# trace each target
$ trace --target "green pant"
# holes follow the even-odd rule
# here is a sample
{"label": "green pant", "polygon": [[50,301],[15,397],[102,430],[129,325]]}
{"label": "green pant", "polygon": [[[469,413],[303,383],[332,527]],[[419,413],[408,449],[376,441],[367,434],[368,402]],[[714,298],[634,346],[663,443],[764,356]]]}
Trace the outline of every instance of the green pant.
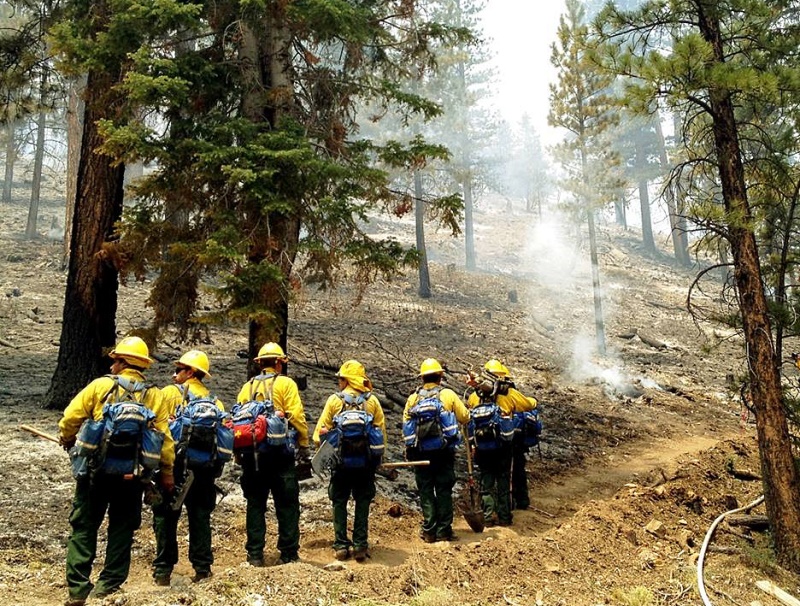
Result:
{"label": "green pant", "polygon": [[[211,516],[216,504],[216,494],[214,484],[215,475],[214,470],[194,470],[194,479],[184,501],[189,528],[189,560],[196,572],[210,572],[213,561],[212,546]],[[153,527],[156,539],[156,556],[153,562],[155,576],[169,575],[179,558],[177,538],[177,529],[181,512],[171,510],[169,499],[165,499],[164,503],[153,508]]]}
{"label": "green pant", "polygon": [[494,450],[477,450],[476,455],[476,461],[479,471],[482,503],[484,516],[489,520],[496,518],[500,524],[512,524],[510,485],[512,451],[510,443]]}
{"label": "green pant", "polygon": [[246,512],[246,524],[247,540],[245,546],[248,558],[262,559],[266,541],[266,521],[267,501],[271,492],[277,518],[278,536],[277,547],[283,559],[295,560],[298,556],[300,538],[299,521],[300,517],[299,488],[293,454],[259,454],[257,470],[253,455],[244,455],[239,459],[243,469],[241,484],[244,496],[247,501]]}
{"label": "green pant", "polygon": [[[336,469],[331,475],[328,491],[329,497],[332,502],[334,534],[333,549],[343,549],[352,546],[356,549],[368,549],[368,522],[370,505],[376,494],[375,479],[375,470],[371,467],[366,469]],[[355,502],[352,541],[348,538],[347,523],[347,504],[351,495]]]}
{"label": "green pant", "polygon": [[426,459],[430,460],[430,465],[426,467],[415,467],[415,475],[416,485],[420,496],[420,500],[423,517],[422,532],[437,538],[447,538],[453,534],[452,527],[454,514],[453,509],[453,488],[455,484],[454,452],[450,450],[436,452],[424,453]]}
{"label": "green pant", "polygon": [[96,591],[106,593],[117,590],[125,581],[129,574],[133,536],[141,523],[142,485],[138,479],[126,479],[98,474],[91,480],[79,480],[76,484],[70,521],[72,531],[67,544],[66,579],[70,598],[87,598],[93,587],[90,577],[97,549],[98,532],[107,512],[108,516],[107,543],[104,565],[97,579]]}
{"label": "green pant", "polygon": [[528,489],[528,479],[526,469],[528,447],[515,439],[512,449],[511,491],[513,502],[513,506],[517,509],[527,509],[530,505],[530,499]]}

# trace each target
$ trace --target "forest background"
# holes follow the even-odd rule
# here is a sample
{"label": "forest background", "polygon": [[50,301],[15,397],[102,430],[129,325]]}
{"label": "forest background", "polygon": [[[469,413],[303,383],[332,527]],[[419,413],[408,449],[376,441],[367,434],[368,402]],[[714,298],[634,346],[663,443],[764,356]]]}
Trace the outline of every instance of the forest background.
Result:
{"label": "forest background", "polygon": [[[658,256],[650,209],[656,199],[666,210],[675,264],[699,271],[687,299],[694,319],[723,323],[741,334],[745,372],[733,378],[755,419],[766,507],[778,562],[796,572],[800,564],[800,489],[790,426],[797,413],[780,375],[786,341],[796,336],[796,204],[800,188],[795,165],[798,3],[754,1],[586,4],[568,1],[550,55],[558,75],[551,87],[548,121],[565,135],[548,157],[528,119],[506,125],[492,110],[487,50],[480,37],[479,3],[452,1],[359,3],[319,0],[306,2],[234,2],[209,5],[175,2],[4,2],[2,95],[6,150],[3,204],[10,204],[16,166],[30,166],[31,195],[25,237],[38,238],[38,207],[45,168],[64,176],[64,266],[67,273],[58,358],[44,405],[59,410],[87,380],[105,371],[104,354],[118,338],[117,313],[120,281],[152,279],[147,300],[154,317],[137,331],[155,345],[167,329],[180,340],[199,341],[220,321],[246,324],[248,358],[266,339],[288,344],[290,302],[305,290],[355,284],[357,301],[372,282],[417,270],[419,298],[432,297],[424,227],[438,224],[463,237],[464,269],[477,271],[474,212],[479,195],[488,190],[524,201],[525,209],[543,223],[554,217],[588,239],[594,314],[593,349],[600,358],[608,354],[597,224],[611,218],[624,228],[635,196],[645,252]],[[368,225],[383,213],[415,216],[414,245],[375,235]],[[719,292],[712,305],[696,306],[692,297],[707,283]],[[204,310],[202,293],[210,293],[220,305]]]}

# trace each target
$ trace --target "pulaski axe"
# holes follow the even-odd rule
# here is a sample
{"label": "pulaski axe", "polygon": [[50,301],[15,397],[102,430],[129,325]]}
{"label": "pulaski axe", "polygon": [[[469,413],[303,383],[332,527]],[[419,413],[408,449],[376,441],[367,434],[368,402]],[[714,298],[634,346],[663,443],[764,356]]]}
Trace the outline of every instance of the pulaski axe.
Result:
{"label": "pulaski axe", "polygon": [[485,521],[482,506],[480,491],[475,481],[473,471],[472,451],[465,428],[463,431],[466,454],[468,475],[466,489],[462,493],[458,503],[459,509],[470,527],[474,532],[479,533],[483,532],[485,525]]}
{"label": "pulaski axe", "polygon": [[59,439],[55,436],[44,432],[34,427],[27,425],[22,424],[17,427],[21,430],[25,431],[42,438],[58,444],[60,443]]}
{"label": "pulaski axe", "polygon": [[[311,462],[312,470],[320,477],[329,475],[334,468],[339,464],[339,458],[336,448],[327,441],[322,441],[319,447],[312,458]],[[378,472],[383,471],[391,472],[397,468],[406,467],[417,467],[430,465],[430,461],[426,460],[420,461],[410,461],[388,462],[381,464],[378,468]]]}

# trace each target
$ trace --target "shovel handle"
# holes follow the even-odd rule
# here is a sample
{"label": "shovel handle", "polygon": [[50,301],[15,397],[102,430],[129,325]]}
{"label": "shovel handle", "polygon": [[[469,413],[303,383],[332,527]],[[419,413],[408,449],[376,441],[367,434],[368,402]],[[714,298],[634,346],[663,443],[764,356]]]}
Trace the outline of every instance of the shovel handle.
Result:
{"label": "shovel handle", "polygon": [[429,466],[431,461],[425,460],[420,460],[418,461],[408,461],[394,462],[384,463],[380,465],[381,468],[386,469],[398,468],[407,467],[416,467]]}
{"label": "shovel handle", "polygon": [[464,440],[466,454],[468,475],[472,480],[473,472],[473,468],[472,453],[471,446],[469,442],[466,425],[462,425],[462,432]]}
{"label": "shovel handle", "polygon": [[46,433],[31,426],[22,424],[17,427],[21,430],[26,431],[37,436],[50,441],[60,444],[60,442],[58,438],[50,434]]}

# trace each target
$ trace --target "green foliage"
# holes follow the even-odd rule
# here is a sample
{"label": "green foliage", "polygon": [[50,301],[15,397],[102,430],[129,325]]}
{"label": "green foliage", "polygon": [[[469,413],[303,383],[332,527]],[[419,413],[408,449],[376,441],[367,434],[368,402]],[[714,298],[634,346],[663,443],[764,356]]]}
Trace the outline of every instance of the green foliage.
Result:
{"label": "green foliage", "polygon": [[622,589],[618,588],[613,591],[611,596],[613,600],[625,606],[652,606],[655,602],[655,595],[648,587],[638,586],[628,589]]}
{"label": "green foliage", "polygon": [[[118,259],[122,274],[142,278],[153,269],[158,273],[150,299],[159,326],[175,323],[185,336],[200,319],[196,314],[199,290],[205,280],[226,308],[228,317],[247,319],[282,330],[281,310],[299,282],[329,287],[344,277],[363,287],[378,277],[388,279],[418,261],[418,254],[393,240],[372,240],[364,227],[374,213],[404,214],[412,208],[407,193],[394,188],[394,175],[448,160],[448,149],[417,136],[378,142],[359,135],[356,108],[369,101],[375,108],[393,108],[405,121],[416,114],[427,119],[440,114],[442,107],[398,83],[414,69],[430,70],[436,65],[434,49],[470,43],[473,35],[463,24],[450,25],[431,17],[424,2],[309,0],[289,3],[273,0],[203,4],[161,0],[115,0],[106,4],[72,0],[65,19],[52,28],[52,38],[64,71],[75,74],[120,64],[115,93],[124,101],[117,118],[101,121],[102,151],[116,162],[145,162],[154,169],[129,188],[135,200],[118,226]],[[457,233],[460,216],[460,197],[442,191],[430,199],[430,214]],[[108,10],[108,26],[96,35],[90,35],[92,10]]]}
{"label": "green foliage", "polygon": [[739,542],[742,550],[742,554],[741,558],[746,565],[761,571],[765,574],[772,576],[777,575],[782,569],[777,562],[775,552],[771,544],[768,539],[768,535],[758,536],[755,544],[751,544],[744,541]]}
{"label": "green foliage", "polygon": [[620,161],[617,153],[610,144],[608,129],[616,122],[616,114],[612,92],[613,76],[600,68],[593,58],[593,41],[580,3],[576,0],[567,0],[567,14],[561,16],[557,40],[552,47],[551,63],[559,70],[556,83],[550,85],[550,109],[548,120],[551,125],[564,129],[569,134],[555,147],[554,154],[564,170],[563,187],[574,195],[577,214],[603,205],[614,197],[622,184],[616,170]]}

